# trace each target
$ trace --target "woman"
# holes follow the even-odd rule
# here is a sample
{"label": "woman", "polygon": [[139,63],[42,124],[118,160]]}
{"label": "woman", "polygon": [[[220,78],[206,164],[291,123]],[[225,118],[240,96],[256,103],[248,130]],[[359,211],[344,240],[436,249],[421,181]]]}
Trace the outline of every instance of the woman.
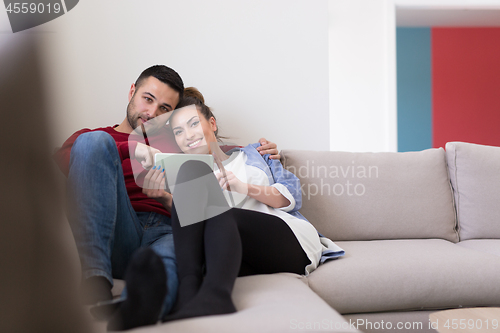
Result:
{"label": "woman", "polygon": [[[214,173],[207,164],[197,161],[188,161],[181,166],[173,194],[172,215],[172,224],[178,269],[179,285],[178,298],[172,314],[165,317],[163,321],[209,315],[232,313],[236,311],[231,296],[236,276],[285,272],[307,275],[318,266],[327,248],[322,242],[329,241],[320,236],[316,230],[298,211],[301,205],[301,191],[299,179],[283,168],[280,162],[260,155],[254,145],[224,153],[218,145],[218,129],[215,117],[203,101],[203,97],[195,88],[186,88],[183,101],[169,119],[176,143],[183,152],[189,154],[212,154],[218,163]],[[167,205],[171,202],[164,190],[164,170],[151,169],[147,176],[149,196],[164,197]],[[186,221],[184,217],[194,212],[194,216],[205,216],[197,221]]]}
{"label": "woman", "polygon": [[[201,162],[185,163],[179,172],[177,184],[183,184],[189,181],[197,181],[196,191],[192,191],[193,187],[177,188],[173,194],[172,220],[180,286],[177,304],[173,315],[167,316],[166,320],[214,314],[230,313],[236,311],[230,297],[236,276],[288,272],[307,275],[317,267],[325,249],[315,228],[298,212],[301,202],[300,182],[294,175],[284,169],[278,160],[264,160],[252,145],[225,153],[219,148],[217,122],[212,112],[203,102],[203,96],[194,88],[187,88],[181,107],[173,113],[169,120],[176,142],[183,153],[210,154],[222,161],[224,171],[215,168],[216,177],[202,177],[211,173],[210,168]],[[221,202],[226,203],[226,211],[201,222],[181,227],[178,213],[180,206],[190,209],[198,208],[210,212],[210,208],[217,213],[223,211]],[[230,208],[226,202],[231,203],[231,196],[237,208]],[[192,193],[183,193],[185,188]]]}

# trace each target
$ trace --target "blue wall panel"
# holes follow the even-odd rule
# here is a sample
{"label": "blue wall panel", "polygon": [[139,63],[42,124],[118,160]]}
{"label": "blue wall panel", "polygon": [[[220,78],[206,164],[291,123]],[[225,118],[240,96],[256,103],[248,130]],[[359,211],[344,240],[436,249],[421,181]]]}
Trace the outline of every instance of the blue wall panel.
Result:
{"label": "blue wall panel", "polygon": [[402,152],[407,151],[415,151],[432,148],[432,95],[431,42],[431,28],[397,28],[397,105],[398,131],[398,151]]}

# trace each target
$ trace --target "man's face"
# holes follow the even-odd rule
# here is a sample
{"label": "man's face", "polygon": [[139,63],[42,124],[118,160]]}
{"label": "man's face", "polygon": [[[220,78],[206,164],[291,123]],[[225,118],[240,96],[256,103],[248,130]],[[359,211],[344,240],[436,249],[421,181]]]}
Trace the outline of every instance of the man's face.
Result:
{"label": "man's face", "polygon": [[147,77],[138,87],[132,85],[129,95],[129,103],[127,109],[127,118],[132,130],[151,119],[171,111],[175,109],[179,101],[179,93],[173,89],[168,85],[153,77]]}

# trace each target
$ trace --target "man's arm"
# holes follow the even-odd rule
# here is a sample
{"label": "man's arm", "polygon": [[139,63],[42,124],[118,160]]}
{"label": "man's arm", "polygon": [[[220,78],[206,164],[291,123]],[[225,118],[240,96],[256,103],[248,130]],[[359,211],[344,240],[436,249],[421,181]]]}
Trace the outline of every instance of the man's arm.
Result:
{"label": "man's arm", "polygon": [[[280,158],[279,152],[275,143],[269,141],[264,138],[261,138],[258,143],[262,146],[260,146],[256,148],[259,152],[261,156],[268,154],[270,155],[269,158],[279,160]],[[226,153],[231,150],[235,148],[243,148],[242,146],[224,145],[220,147],[222,151]]]}
{"label": "man's arm", "polygon": [[264,138],[260,138],[259,142],[261,146],[256,148],[262,156],[267,154],[271,154],[269,158],[279,160],[280,158],[279,152],[275,143],[269,141]]}

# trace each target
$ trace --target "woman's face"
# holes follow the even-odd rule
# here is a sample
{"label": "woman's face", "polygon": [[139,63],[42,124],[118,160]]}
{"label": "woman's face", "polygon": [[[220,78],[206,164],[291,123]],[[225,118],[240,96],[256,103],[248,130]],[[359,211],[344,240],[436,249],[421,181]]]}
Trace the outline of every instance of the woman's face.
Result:
{"label": "woman's face", "polygon": [[170,122],[176,142],[179,147],[184,153],[191,154],[206,154],[211,153],[210,144],[212,142],[216,142],[214,131],[217,129],[215,121],[213,117],[207,121],[204,116],[200,113],[194,105],[191,105],[178,110]]}

